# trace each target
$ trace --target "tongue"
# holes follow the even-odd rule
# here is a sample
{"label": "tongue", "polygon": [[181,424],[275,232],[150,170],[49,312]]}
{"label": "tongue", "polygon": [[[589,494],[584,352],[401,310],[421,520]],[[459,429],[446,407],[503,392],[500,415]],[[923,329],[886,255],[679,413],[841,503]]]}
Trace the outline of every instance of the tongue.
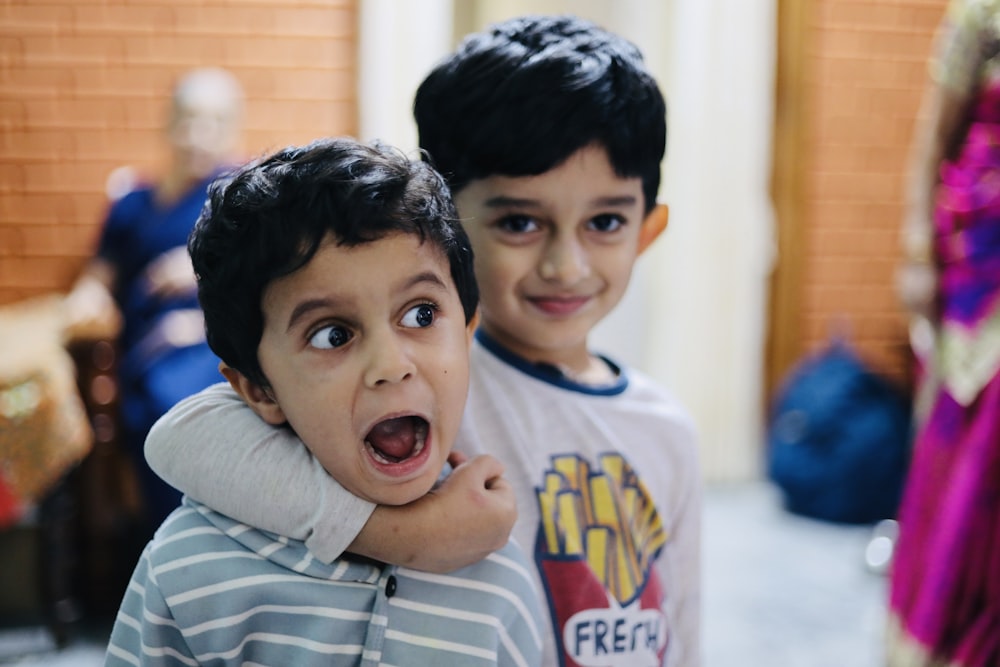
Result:
{"label": "tongue", "polygon": [[367,439],[371,446],[388,458],[399,460],[407,458],[412,452],[416,443],[415,425],[413,417],[402,417],[381,422],[375,426],[369,434]]}

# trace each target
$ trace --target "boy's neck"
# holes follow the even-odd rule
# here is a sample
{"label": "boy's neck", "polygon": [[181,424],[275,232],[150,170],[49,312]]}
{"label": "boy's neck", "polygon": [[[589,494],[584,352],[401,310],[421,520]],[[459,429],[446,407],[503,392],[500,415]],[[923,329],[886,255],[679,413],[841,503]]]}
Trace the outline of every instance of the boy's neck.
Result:
{"label": "boy's neck", "polygon": [[590,354],[587,366],[584,370],[576,370],[562,364],[555,364],[541,361],[535,364],[549,366],[563,377],[575,383],[588,386],[603,386],[613,383],[617,380],[617,375],[602,358]]}
{"label": "boy's neck", "polygon": [[602,388],[619,383],[621,376],[621,370],[612,363],[602,357],[587,352],[586,365],[578,368],[561,362],[542,358],[528,358],[511,349],[481,326],[476,332],[477,338],[491,348],[503,350],[505,354],[517,359],[525,365],[544,370],[545,374],[584,387]]}

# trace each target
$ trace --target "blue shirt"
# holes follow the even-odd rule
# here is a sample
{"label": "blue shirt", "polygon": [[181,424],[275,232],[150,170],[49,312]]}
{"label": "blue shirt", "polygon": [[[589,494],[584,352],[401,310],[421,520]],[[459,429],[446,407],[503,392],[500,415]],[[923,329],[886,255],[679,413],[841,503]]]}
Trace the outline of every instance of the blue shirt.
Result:
{"label": "blue shirt", "polygon": [[541,615],[529,565],[520,551],[511,544],[476,564],[447,575],[425,573],[358,558],[343,557],[327,565],[313,558],[302,543],[251,528],[187,499],[166,521],[145,550],[129,584],[110,639],[105,665],[247,665],[433,665],[438,666],[539,665],[541,657]]}

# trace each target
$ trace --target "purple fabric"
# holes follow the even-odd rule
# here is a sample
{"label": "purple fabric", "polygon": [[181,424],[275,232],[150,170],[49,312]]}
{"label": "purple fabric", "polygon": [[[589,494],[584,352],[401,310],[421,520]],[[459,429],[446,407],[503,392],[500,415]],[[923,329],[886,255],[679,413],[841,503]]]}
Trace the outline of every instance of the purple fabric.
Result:
{"label": "purple fabric", "polygon": [[[944,390],[939,393],[915,440],[914,453],[899,515],[900,528],[890,585],[891,612],[903,631],[904,642],[921,648],[925,666],[1000,667],[1000,374],[996,374],[969,406],[963,406]],[[982,91],[964,143],[956,159],[942,166],[936,214],[936,253],[940,262],[942,318],[975,333],[989,314],[995,311],[1000,293],[1000,85]]]}
{"label": "purple fabric", "polygon": [[940,264],[943,318],[973,329],[984,315],[992,311],[1000,294],[1000,85],[994,85],[983,91],[976,105],[966,138],[956,159],[945,163],[941,169],[941,182],[937,195],[935,251]]}
{"label": "purple fabric", "polygon": [[966,408],[955,402],[946,392],[941,394],[917,440],[910,475],[899,517],[901,527],[891,581],[891,607],[907,634],[929,650],[929,657],[957,660],[957,664],[972,667],[995,667],[1000,664],[1000,376],[993,378],[974,403]]}

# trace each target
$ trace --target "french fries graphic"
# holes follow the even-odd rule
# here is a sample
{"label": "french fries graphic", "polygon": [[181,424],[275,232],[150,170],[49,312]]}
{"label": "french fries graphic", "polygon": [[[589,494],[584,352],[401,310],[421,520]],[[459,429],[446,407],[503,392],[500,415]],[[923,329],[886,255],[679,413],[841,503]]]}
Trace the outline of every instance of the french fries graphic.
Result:
{"label": "french fries graphic", "polygon": [[667,535],[648,493],[624,459],[619,454],[606,454],[599,459],[600,469],[592,469],[587,462],[574,455],[553,457],[552,468],[546,472],[542,488],[537,490],[543,524],[544,543],[547,554],[554,558],[579,558],[585,560],[591,570],[620,604],[625,606],[641,590],[651,561],[666,541]]}

